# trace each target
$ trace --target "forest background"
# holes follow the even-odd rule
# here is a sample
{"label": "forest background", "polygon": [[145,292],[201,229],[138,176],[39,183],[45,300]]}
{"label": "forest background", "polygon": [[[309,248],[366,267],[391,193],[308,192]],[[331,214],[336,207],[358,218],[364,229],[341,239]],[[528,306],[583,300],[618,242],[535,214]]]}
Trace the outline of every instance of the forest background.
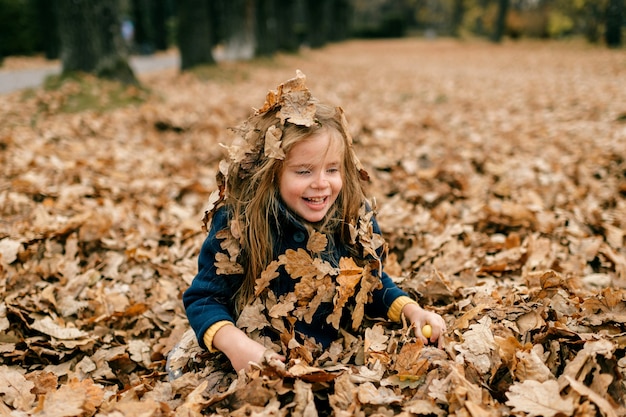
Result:
{"label": "forest background", "polygon": [[[626,57],[622,45],[624,3],[613,1],[477,1],[374,2],[70,1],[0,0],[0,15],[16,12],[0,25],[3,49],[7,39],[23,46],[4,52],[6,67],[45,65],[46,55],[61,62],[63,71],[39,87],[0,96],[0,416],[398,415],[413,416],[624,416],[626,385]],[[344,106],[360,158],[371,177],[370,192],[377,202],[379,223],[391,249],[386,272],[425,306],[442,314],[449,326],[445,350],[419,345],[405,327],[372,320],[365,334],[329,351],[323,360],[292,362],[285,368],[263,365],[237,377],[222,358],[202,352],[189,334],[180,296],[196,272],[196,258],[204,236],[200,221],[214,187],[217,165],[232,137],[228,131],[263,103],[266,92],[294,75],[301,68],[315,97]],[[179,54],[181,67],[138,75],[128,66],[128,55],[155,53]],[[167,356],[177,344],[181,353],[167,364]],[[28,20],[7,38],[7,27]],[[265,325],[249,316],[245,325]],[[42,16],[54,24],[44,31]]]}

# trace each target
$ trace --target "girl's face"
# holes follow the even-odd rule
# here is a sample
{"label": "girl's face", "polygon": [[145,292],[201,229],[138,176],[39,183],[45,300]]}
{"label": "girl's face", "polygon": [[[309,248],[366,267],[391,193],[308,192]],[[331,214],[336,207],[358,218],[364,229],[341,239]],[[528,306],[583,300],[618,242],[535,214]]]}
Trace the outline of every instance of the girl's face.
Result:
{"label": "girl's face", "polygon": [[342,171],[343,151],[343,143],[328,130],[324,129],[294,145],[287,154],[279,180],[279,187],[280,195],[287,207],[308,222],[314,223],[322,220],[336,200],[343,185]]}

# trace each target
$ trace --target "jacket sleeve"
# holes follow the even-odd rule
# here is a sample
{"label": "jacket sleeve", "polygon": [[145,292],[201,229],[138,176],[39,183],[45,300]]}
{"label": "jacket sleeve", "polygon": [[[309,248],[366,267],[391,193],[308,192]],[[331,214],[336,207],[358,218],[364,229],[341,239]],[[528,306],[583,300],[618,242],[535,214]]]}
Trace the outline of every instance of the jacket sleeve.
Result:
{"label": "jacket sleeve", "polygon": [[217,232],[229,226],[227,210],[223,208],[216,212],[213,217],[209,233],[203,244],[198,260],[198,273],[193,280],[190,286],[183,294],[183,302],[189,322],[196,336],[201,347],[206,348],[203,338],[206,331],[215,323],[226,320],[234,323],[233,302],[233,297],[240,286],[243,278],[242,274],[232,275],[218,275],[215,263],[217,253],[226,253],[220,246],[220,241],[216,236]]}
{"label": "jacket sleeve", "polygon": [[[382,287],[372,292],[373,301],[366,306],[366,313],[372,317],[387,317],[390,309],[392,305],[398,298],[403,296],[408,297],[408,294],[402,290],[397,286],[383,269],[380,279],[382,283]],[[381,234],[381,230],[374,216],[372,219],[373,233]]]}

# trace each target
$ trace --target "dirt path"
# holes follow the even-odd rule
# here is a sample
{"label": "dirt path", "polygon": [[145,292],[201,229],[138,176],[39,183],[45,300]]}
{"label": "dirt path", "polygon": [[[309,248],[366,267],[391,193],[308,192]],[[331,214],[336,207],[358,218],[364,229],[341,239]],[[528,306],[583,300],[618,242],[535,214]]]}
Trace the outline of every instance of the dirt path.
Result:
{"label": "dirt path", "polygon": [[[29,63],[23,61],[16,65],[9,65],[8,69],[0,68],[0,94],[5,94],[27,88],[37,87],[41,85],[48,76],[57,74],[62,70],[59,61],[42,61],[38,59],[34,59]],[[179,57],[177,52],[172,51],[167,53],[147,56],[137,56],[131,57],[131,66],[137,73],[142,74],[169,68],[178,68],[179,64]]]}

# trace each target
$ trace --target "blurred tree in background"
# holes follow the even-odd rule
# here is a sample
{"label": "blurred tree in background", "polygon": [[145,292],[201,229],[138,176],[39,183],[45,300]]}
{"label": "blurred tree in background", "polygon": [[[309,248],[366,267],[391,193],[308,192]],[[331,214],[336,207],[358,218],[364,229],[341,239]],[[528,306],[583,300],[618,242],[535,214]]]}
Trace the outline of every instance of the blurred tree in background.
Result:
{"label": "blurred tree in background", "polygon": [[58,21],[58,31],[60,42],[62,69],[63,74],[82,72],[92,73],[100,77],[118,80],[128,84],[137,82],[133,72],[128,63],[128,54],[123,42],[121,29],[120,10],[118,0],[56,0],[56,14]]}
{"label": "blurred tree in background", "polygon": [[203,0],[180,0],[178,3],[178,40],[181,57],[181,69],[187,69],[198,65],[207,64],[211,64],[215,62],[212,53],[212,48],[215,42],[212,35],[213,33],[211,23],[210,2]]}
{"label": "blurred tree in background", "polygon": [[[534,38],[553,39],[581,37],[592,43],[601,43],[610,47],[621,47],[624,32],[626,0],[91,0],[92,8],[106,6],[107,10],[117,9],[116,14],[104,16],[112,19],[107,25],[121,29],[125,41],[118,45],[118,40],[107,40],[108,50],[85,51],[86,56],[105,54],[111,57],[115,48],[120,49],[120,54],[147,54],[177,46],[181,53],[183,70],[201,64],[211,64],[221,59],[248,59],[258,56],[271,56],[277,52],[297,52],[301,46],[316,48],[352,37],[450,36],[455,37],[480,37],[498,42],[504,39]],[[105,42],[87,40],[96,33],[94,27],[102,27],[102,16],[90,15],[82,1],[48,0],[0,0],[0,56],[42,54],[50,59],[59,57],[62,49],[67,60],[68,42],[76,52],[79,45],[73,38],[79,36],[83,42],[96,44]],[[61,14],[55,12],[56,6],[63,10]]]}

